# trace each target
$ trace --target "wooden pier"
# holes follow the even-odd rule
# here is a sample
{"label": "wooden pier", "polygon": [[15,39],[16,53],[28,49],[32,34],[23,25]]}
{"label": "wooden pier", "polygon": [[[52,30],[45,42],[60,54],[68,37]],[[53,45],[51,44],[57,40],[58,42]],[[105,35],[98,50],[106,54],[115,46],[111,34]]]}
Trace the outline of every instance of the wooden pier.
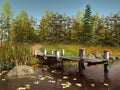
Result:
{"label": "wooden pier", "polygon": [[38,55],[37,53],[35,56],[40,59],[44,62],[45,62],[45,64],[49,66],[53,64],[52,63],[60,64],[59,65],[60,67],[64,67],[64,61],[77,61],[78,62],[78,66],[79,72],[82,76],[83,74],[83,70],[85,69],[85,65],[83,64],[87,63],[87,66],[90,66],[100,64],[104,64],[104,71],[107,72],[108,72],[108,66],[109,56],[109,52],[108,51],[104,51],[104,58],[100,59],[101,58],[90,59],[86,58],[85,55],[85,49],[83,48],[79,50],[79,56],[78,57],[76,56],[64,56],[64,50],[62,50],[62,56],[60,56],[60,51],[56,50],[55,55],[53,55],[53,51],[51,51],[51,55],[47,55],[46,51],[45,49],[42,55],[40,54]]}

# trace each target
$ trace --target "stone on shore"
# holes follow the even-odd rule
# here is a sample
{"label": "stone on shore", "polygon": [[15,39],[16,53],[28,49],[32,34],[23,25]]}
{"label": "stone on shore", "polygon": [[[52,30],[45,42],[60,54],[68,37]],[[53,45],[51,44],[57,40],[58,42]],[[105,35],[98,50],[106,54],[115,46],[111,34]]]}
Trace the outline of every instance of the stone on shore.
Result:
{"label": "stone on shore", "polygon": [[16,76],[24,76],[27,75],[25,76],[30,75],[34,74],[34,70],[33,67],[22,65],[18,65],[20,66],[16,66],[11,70],[7,73],[8,78],[9,77]]}

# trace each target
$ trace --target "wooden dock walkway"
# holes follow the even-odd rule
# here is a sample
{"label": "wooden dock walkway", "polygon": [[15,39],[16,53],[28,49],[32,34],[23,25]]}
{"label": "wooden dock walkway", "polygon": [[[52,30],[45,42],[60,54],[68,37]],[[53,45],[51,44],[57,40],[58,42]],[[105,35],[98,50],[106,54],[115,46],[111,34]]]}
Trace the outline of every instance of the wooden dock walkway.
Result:
{"label": "wooden dock walkway", "polygon": [[47,55],[45,50],[45,52],[42,53],[44,54],[35,55],[36,57],[40,59],[44,62],[47,64],[45,65],[49,65],[49,66],[53,64],[51,63],[57,63],[58,64],[59,63],[61,67],[64,67],[64,61],[77,61],[78,63],[79,72],[82,74],[82,73],[85,68],[84,63],[87,63],[87,66],[90,66],[100,64],[104,64],[104,71],[107,72],[108,72],[108,66],[109,56],[109,52],[108,51],[104,51],[104,58],[100,59],[101,58],[89,59],[85,57],[85,53],[84,49],[80,49],[79,56],[78,57],[76,56],[65,56],[63,55],[64,53],[64,51],[61,57],[60,54],[59,50],[57,53],[57,50],[55,55]]}

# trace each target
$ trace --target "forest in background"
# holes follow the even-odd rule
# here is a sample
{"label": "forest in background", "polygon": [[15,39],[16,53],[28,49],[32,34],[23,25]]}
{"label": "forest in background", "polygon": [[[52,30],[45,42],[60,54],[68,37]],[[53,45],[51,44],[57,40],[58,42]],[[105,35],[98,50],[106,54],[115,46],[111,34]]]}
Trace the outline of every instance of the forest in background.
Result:
{"label": "forest in background", "polygon": [[39,20],[39,25],[37,21],[34,17],[29,17],[26,11],[25,10],[21,10],[16,17],[13,17],[13,12],[9,3],[8,0],[7,0],[3,3],[0,16],[0,42],[1,46],[6,43],[37,43],[41,42],[64,43],[78,43],[83,44],[98,45],[102,45],[119,46],[120,44],[120,12],[103,17],[100,16],[99,13],[92,14],[92,10],[90,4],[86,5],[86,7],[85,11],[79,10],[77,13],[76,11],[76,16],[74,17],[67,16],[64,12],[64,14],[61,14],[57,12],[52,12],[48,10],[46,10],[43,17]]}
{"label": "forest in background", "polygon": [[45,11],[44,16],[40,19],[38,24],[37,20],[33,17],[29,17],[29,16],[25,10],[21,10],[15,18],[14,15],[8,0],[5,0],[5,1],[2,5],[0,13],[0,69],[3,68],[11,68],[13,63],[14,65],[25,64],[32,64],[38,62],[33,56],[33,52],[30,49],[30,45],[33,43],[68,43],[72,44],[73,43],[85,45],[93,45],[120,46],[120,12],[103,17],[100,16],[99,13],[92,14],[92,10],[90,4],[86,5],[86,7],[85,11],[80,10],[77,12],[75,17],[71,17],[66,15],[65,13],[61,14],[57,12],[52,12],[48,10]]}

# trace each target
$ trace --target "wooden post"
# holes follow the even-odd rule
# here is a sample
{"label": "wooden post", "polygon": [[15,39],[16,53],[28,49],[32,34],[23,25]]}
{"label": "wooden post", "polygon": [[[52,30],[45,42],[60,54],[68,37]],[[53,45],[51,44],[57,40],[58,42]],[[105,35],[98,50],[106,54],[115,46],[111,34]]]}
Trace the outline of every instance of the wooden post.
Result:
{"label": "wooden post", "polygon": [[37,57],[37,50],[34,50],[34,56]]}
{"label": "wooden post", "polygon": [[60,51],[58,50],[56,50],[56,59],[58,60],[60,57]]}
{"label": "wooden post", "polygon": [[62,56],[64,56],[64,49],[62,49]]}
{"label": "wooden post", "polygon": [[56,54],[57,66],[60,67],[60,51],[58,50],[56,50]]}
{"label": "wooden post", "polygon": [[44,48],[43,54],[45,57],[47,53],[46,48],[45,50]]}
{"label": "wooden post", "polygon": [[81,75],[85,75],[84,74],[83,70],[85,69],[84,62],[85,50],[86,49],[82,48],[79,50],[79,56],[80,58],[79,63],[78,67],[79,65],[79,72]]}
{"label": "wooden post", "polygon": [[[61,62],[61,67],[64,68],[64,64],[62,63],[64,63],[62,59]],[[61,53],[63,57],[65,52],[63,48]]]}
{"label": "wooden post", "polygon": [[[104,59],[107,61],[109,61],[109,52],[108,51],[104,51]],[[108,72],[108,62],[104,64],[104,71],[107,72]]]}
{"label": "wooden post", "polygon": [[43,54],[43,59],[46,60],[47,60],[47,55],[46,57],[47,53],[46,49],[44,49]]}
{"label": "wooden post", "polygon": [[55,54],[54,53],[52,49],[51,51],[51,55]]}

